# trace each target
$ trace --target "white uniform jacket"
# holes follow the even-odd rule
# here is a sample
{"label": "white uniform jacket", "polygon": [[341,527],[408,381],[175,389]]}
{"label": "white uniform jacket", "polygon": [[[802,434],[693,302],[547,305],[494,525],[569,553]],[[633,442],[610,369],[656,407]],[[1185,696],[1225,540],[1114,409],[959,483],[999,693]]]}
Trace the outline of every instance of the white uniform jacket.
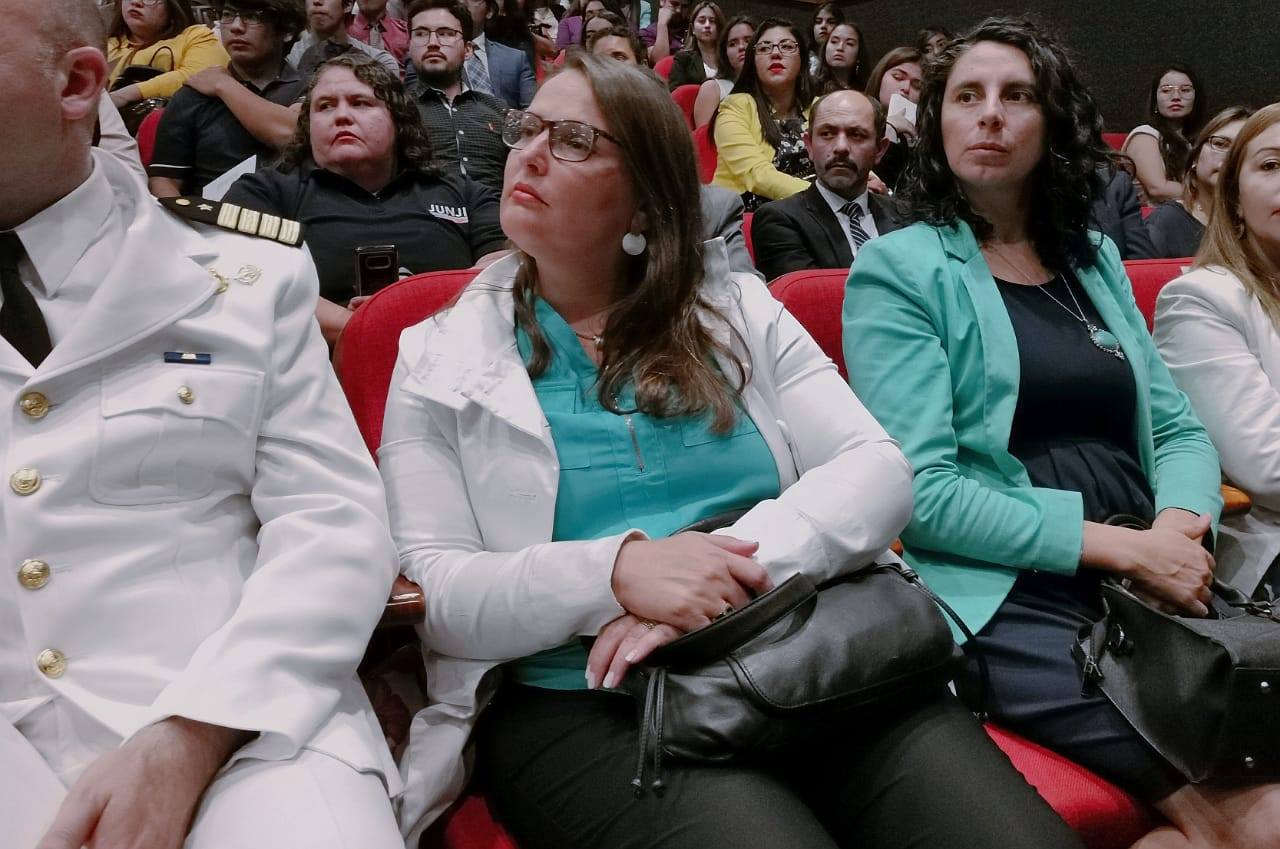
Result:
{"label": "white uniform jacket", "polygon": [[[95,150],[95,168],[105,171],[126,233],[108,267],[88,270],[101,279],[74,324],[37,369],[0,339],[0,457],[0,548],[19,619],[0,623],[24,650],[29,677],[0,684],[0,698],[65,700],[109,741],[127,738],[148,723],[173,715],[261,733],[233,758],[289,759],[305,746],[334,756],[359,770],[383,772],[395,792],[399,778],[355,672],[397,569],[381,485],[329,363],[313,313],[318,294],[317,274],[305,250],[183,221],[167,212],[147,193],[142,181],[111,156]],[[25,584],[13,578],[29,559],[47,564],[48,572],[28,570]],[[166,363],[166,352],[202,356]]]}
{"label": "white uniform jacket", "polygon": [[1247,515],[1223,519],[1215,549],[1217,574],[1249,593],[1280,552],[1280,334],[1260,304],[1231,272],[1219,267],[1197,268],[1164,286],[1157,300],[1154,338],[1179,388],[1187,395],[1217,449],[1225,476],[1251,496],[1254,507]]}
{"label": "white uniform jacket", "polygon": [[[463,789],[466,779],[462,755],[472,725],[491,694],[497,677],[485,674],[498,664],[592,634],[623,612],[611,591],[612,568],[627,533],[593,541],[551,542],[559,469],[552,435],[516,346],[511,288],[517,262],[513,256],[490,266],[469,286],[452,309],[404,331],[388,398],[380,460],[402,572],[422,586],[428,609],[420,631],[425,647],[430,705],[415,717],[401,770],[406,785],[400,820],[409,844]],[[708,242],[707,296],[747,342],[751,365],[744,406],[775,457],[783,493],[758,505],[724,533],[761,543],[757,557],[777,583],[800,570],[820,581],[892,554],[885,549],[910,519],[912,470],[901,451],[856,398],[811,337],[753,275],[729,272],[722,240]],[[713,331],[727,341],[728,328],[712,324]]]}

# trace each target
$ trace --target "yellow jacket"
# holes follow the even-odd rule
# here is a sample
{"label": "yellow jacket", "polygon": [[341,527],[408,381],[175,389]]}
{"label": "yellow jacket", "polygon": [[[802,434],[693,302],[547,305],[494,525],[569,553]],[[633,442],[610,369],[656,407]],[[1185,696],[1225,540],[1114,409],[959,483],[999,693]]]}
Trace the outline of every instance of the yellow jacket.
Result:
{"label": "yellow jacket", "polygon": [[132,65],[150,66],[167,72],[137,85],[143,97],[172,97],[191,75],[210,67],[227,65],[230,59],[217,37],[208,26],[197,24],[187,28],[173,38],[162,40],[144,48],[135,48],[126,38],[112,37],[107,42],[107,59],[113,65],[108,84],[113,85],[126,67]]}
{"label": "yellow jacket", "polygon": [[714,140],[719,154],[713,184],[741,193],[748,191],[775,200],[784,198],[809,188],[810,183],[800,178],[782,173],[774,165],[775,148],[765,141],[755,101],[749,93],[730,94],[720,103],[715,125]]}

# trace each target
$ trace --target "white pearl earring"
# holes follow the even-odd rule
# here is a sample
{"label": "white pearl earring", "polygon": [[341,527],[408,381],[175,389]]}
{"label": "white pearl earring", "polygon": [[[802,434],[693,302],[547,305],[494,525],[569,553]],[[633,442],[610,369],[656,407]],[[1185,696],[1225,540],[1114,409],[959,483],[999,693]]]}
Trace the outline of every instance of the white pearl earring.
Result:
{"label": "white pearl earring", "polygon": [[639,256],[644,252],[647,246],[647,240],[643,233],[635,233],[629,232],[622,238],[622,247],[625,253],[631,256]]}

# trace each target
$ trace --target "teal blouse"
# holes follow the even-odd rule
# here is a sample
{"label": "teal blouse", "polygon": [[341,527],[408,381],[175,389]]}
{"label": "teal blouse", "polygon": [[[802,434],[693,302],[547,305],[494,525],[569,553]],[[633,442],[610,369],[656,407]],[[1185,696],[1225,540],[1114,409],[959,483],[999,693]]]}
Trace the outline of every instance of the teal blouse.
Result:
{"label": "teal blouse", "polygon": [[[711,432],[709,416],[660,418],[637,412],[620,416],[607,410],[600,402],[596,385],[598,370],[567,323],[549,304],[538,298],[534,312],[554,354],[549,368],[532,383],[550,427],[560,466],[552,541],[597,539],[638,528],[652,538],[663,538],[700,519],[733,509],[746,508],[779,494],[780,482],[772,453],[747,414],[740,413],[732,430],[724,435]],[[508,664],[507,673],[520,683],[552,689],[585,689],[586,650],[578,639]],[[517,346],[527,362],[532,348],[526,333],[517,327]],[[629,387],[617,398],[619,410],[634,409],[634,389]]]}

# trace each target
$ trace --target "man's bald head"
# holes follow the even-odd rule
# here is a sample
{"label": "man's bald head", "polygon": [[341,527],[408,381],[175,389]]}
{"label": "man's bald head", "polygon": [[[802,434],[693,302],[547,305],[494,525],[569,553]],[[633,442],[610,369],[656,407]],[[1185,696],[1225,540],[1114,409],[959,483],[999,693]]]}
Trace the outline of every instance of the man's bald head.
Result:
{"label": "man's bald head", "polygon": [[39,44],[43,58],[51,65],[56,64],[57,60],[71,50],[80,47],[95,47],[105,52],[105,29],[97,4],[90,0],[41,0],[37,3],[21,3],[16,0],[0,0],[0,8],[5,8],[4,20],[10,20],[10,7],[26,6],[31,9],[35,16],[33,35]]}

